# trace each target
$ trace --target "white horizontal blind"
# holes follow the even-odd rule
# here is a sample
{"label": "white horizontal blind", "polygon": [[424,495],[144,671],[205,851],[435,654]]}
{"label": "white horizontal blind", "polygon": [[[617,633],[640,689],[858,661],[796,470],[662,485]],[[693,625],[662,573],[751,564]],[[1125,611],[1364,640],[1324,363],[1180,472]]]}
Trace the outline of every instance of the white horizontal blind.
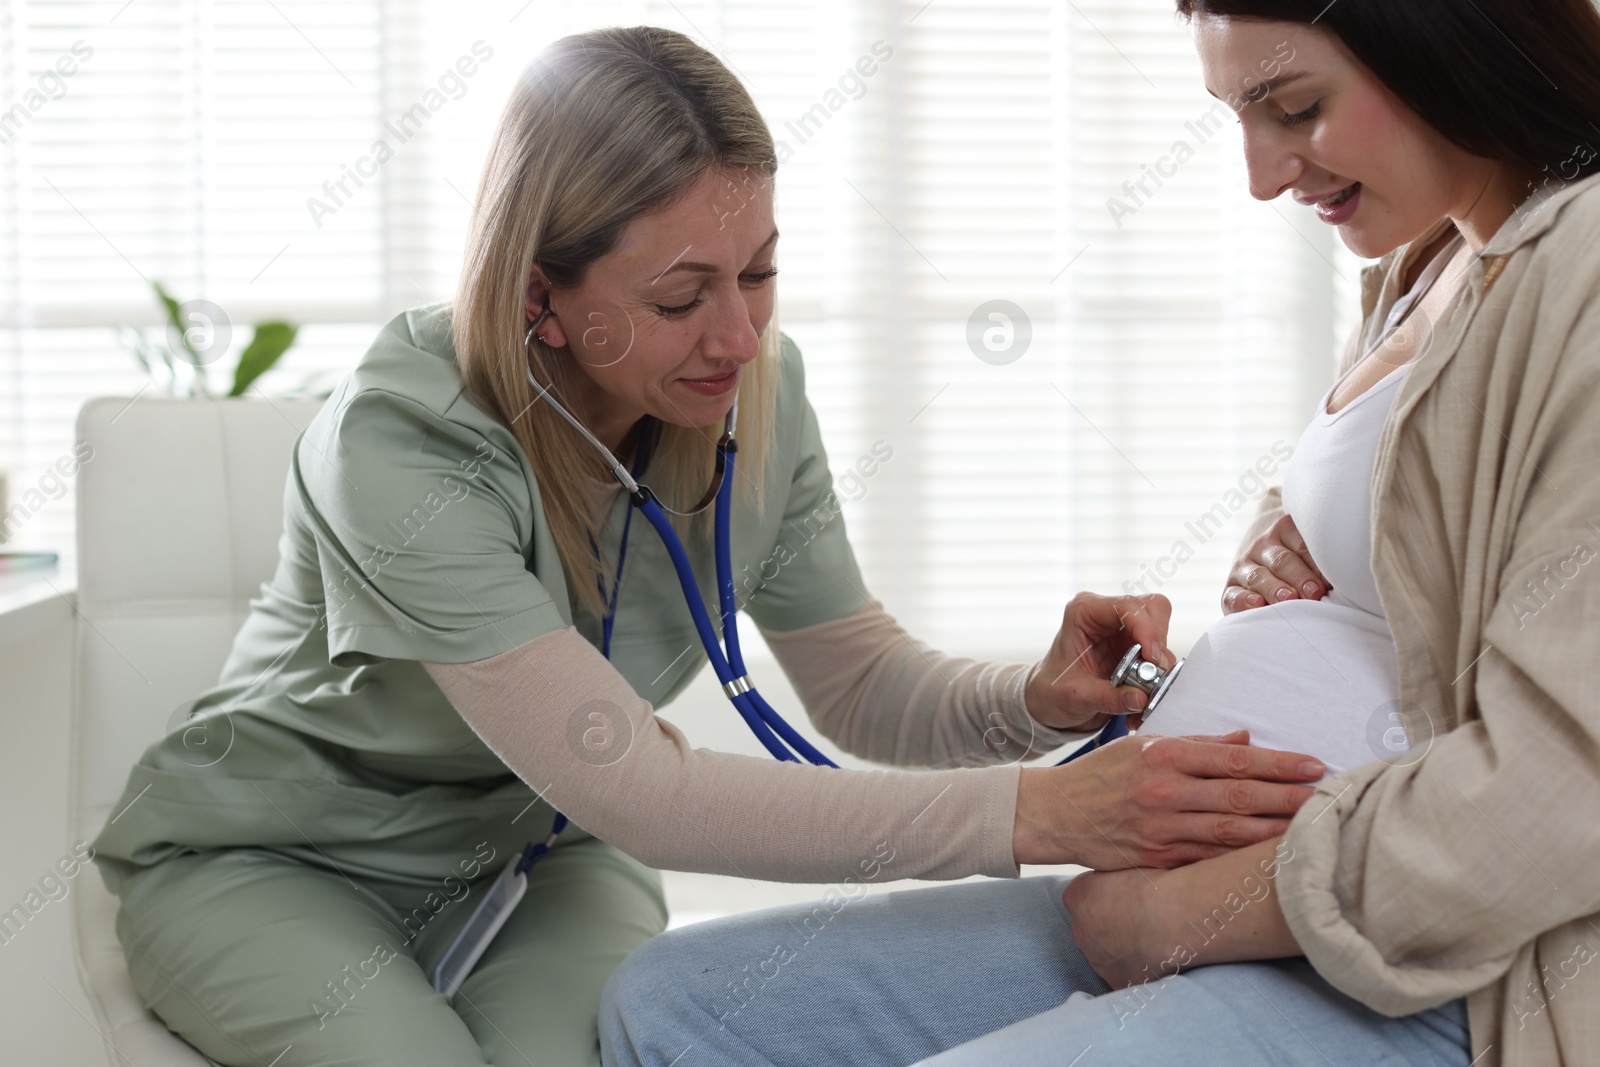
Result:
{"label": "white horizontal blind", "polygon": [[1068,334],[1061,367],[1071,382],[1075,570],[1068,585],[1164,592],[1176,603],[1175,640],[1182,646],[1216,616],[1223,577],[1264,482],[1281,478],[1281,455],[1291,449],[1331,371],[1332,232],[1291,204],[1260,204],[1248,196],[1237,127],[1229,109],[1205,92],[1187,30],[1174,18],[1169,2],[1099,3],[1074,8],[1071,16],[1073,92],[1071,203],[1074,250],[1084,249],[1059,306]]}
{"label": "white horizontal blind", "polygon": [[[1162,591],[1176,601],[1175,641],[1183,647],[1214,618],[1227,563],[1259,495],[1260,468],[1276,477],[1332,370],[1335,295],[1357,268],[1324,228],[1292,205],[1255,203],[1248,195],[1233,116],[1205,92],[1187,32],[1166,2],[861,4],[830,24],[834,62],[818,62],[817,100],[835,75],[881,35],[896,51],[881,80],[828,121],[827,136],[851,132],[848,149],[797,150],[782,179],[786,326],[805,340],[812,377],[849,382],[848,408],[819,399],[836,473],[881,438],[895,454],[846,513],[871,585],[916,632],[947,648],[1017,656],[1038,655],[1077,589]],[[978,359],[968,339],[970,315],[993,299],[1019,306],[1033,331],[1029,349],[1012,363]],[[795,278],[792,219],[801,209],[831,222],[817,251],[821,277]],[[1159,187],[1144,177],[1183,141],[1193,152]],[[799,293],[825,294],[821,312],[794,306]],[[1145,180],[1147,190],[1131,197],[1122,183]]]}
{"label": "white horizontal blind", "polygon": [[[1356,263],[1302,209],[1248,199],[1231,115],[1202,143],[1189,128],[1211,110],[1186,33],[1166,0],[990,2],[858,0],[443,4],[442,0],[87,0],[71,4],[0,0],[0,93],[11,108],[78,42],[93,51],[0,147],[0,458],[17,501],[70,447],[72,417],[85,396],[138,391],[145,379],[114,341],[114,326],[158,324],[146,280],[220,304],[233,323],[235,353],[257,319],[280,316],[304,324],[299,344],[261,386],[278,393],[349,366],[393,312],[450,296],[482,153],[512,80],[533,52],[557,36],[593,25],[655,23],[689,32],[723,57],[749,86],[779,141],[780,321],[807,354],[808,379],[869,587],[917,634],[954,651],[1032,657],[1043,651],[1072,592],[1140,582],[1175,599],[1180,647],[1209,622],[1243,514],[1230,511],[1226,491],[1279,440],[1292,444],[1330,373],[1334,334],[1348,319]],[[969,317],[994,299],[1021,307],[1033,339],[1024,355],[1010,363],[982,361],[968,343]],[[69,546],[70,487],[26,521],[13,544]],[[1183,140],[1195,153],[1119,219],[1107,205]],[[1185,525],[1221,504],[1231,526],[1201,542]],[[1196,555],[1164,577],[1155,568],[1185,538]],[[894,456],[844,478],[880,441]]]}

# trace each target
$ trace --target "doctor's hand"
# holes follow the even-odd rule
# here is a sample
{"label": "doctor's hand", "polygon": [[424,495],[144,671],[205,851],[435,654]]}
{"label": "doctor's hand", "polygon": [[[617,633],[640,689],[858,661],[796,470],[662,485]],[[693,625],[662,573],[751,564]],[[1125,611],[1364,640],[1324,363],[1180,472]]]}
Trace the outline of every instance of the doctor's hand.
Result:
{"label": "doctor's hand", "polygon": [[1248,548],[1232,569],[1222,599],[1223,612],[1228,614],[1293,599],[1319,600],[1331,590],[1331,584],[1317,567],[1292,518],[1285,513]]}
{"label": "doctor's hand", "polygon": [[1326,767],[1310,755],[1250,747],[1248,731],[1240,730],[1220,737],[1126,736],[1063,766],[1022,769],[1013,832],[1014,860],[1031,864],[1078,864],[1099,870],[1178,867],[1261,842],[1284,833],[1291,817],[1315,791],[1310,784],[1324,775]]}
{"label": "doctor's hand", "polygon": [[[1027,710],[1036,721],[1054,728],[1077,731],[1097,731],[1114,715],[1143,711],[1149,699],[1145,693],[1131,686],[1113,687],[1109,680],[1123,654],[1135,643],[1143,645],[1141,656],[1168,670],[1177,662],[1165,645],[1172,603],[1162,595],[1111,597],[1081,592],[1066,605],[1061,627],[1044,659],[1030,677],[1025,693]],[[1137,720],[1130,719],[1129,728],[1137,726]]]}

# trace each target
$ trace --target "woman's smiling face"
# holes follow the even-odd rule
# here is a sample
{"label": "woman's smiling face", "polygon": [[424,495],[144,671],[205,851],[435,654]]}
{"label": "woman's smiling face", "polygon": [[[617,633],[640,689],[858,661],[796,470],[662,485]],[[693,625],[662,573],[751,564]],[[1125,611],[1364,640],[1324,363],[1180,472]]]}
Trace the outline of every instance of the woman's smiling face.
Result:
{"label": "woman's smiling face", "polygon": [[552,347],[568,347],[590,388],[578,404],[601,440],[614,447],[642,414],[685,427],[716,424],[731,407],[744,367],[759,354],[759,338],[773,316],[776,244],[771,178],[753,170],[712,170],[673,203],[634,219],[624,229],[614,249],[591,264],[579,287],[546,289],[537,272],[528,290],[527,312],[532,322],[548,296],[552,313],[539,328]]}
{"label": "woman's smiling face", "polygon": [[[1195,40],[1208,90],[1223,99],[1233,96],[1242,130],[1250,191],[1257,199],[1270,200],[1288,192],[1339,231],[1343,243],[1358,255],[1374,259],[1415,238],[1445,215],[1468,221],[1483,199],[1499,201],[1510,193],[1483,198],[1491,184],[1505,185],[1509,169],[1495,161],[1474,156],[1447,140],[1390,92],[1333,34],[1305,24],[1202,14],[1195,19]],[[1293,49],[1292,58],[1278,65],[1276,77],[1262,81],[1262,60],[1282,55],[1285,42]]]}

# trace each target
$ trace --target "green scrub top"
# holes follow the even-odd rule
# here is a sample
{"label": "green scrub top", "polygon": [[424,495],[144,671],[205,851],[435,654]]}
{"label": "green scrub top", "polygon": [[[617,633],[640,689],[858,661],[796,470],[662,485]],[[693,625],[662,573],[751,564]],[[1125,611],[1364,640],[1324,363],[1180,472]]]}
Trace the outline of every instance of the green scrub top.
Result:
{"label": "green scrub top", "polygon": [[[575,606],[546,522],[533,469],[512,432],[468,398],[454,357],[448,303],[406,311],[391,321],[296,442],[285,492],[279,565],[252,605],[216,685],[198,698],[190,717],[145,751],[94,848],[109,886],[174,854],[227,846],[259,846],[343,872],[421,885],[455,873],[487,840],[502,858],[548,833],[554,812],[477,737],[423,670],[420,662],[471,662],[493,656],[570,624],[599,648],[601,619]],[[736,500],[731,524],[732,566],[744,609],[762,627],[782,631],[844,617],[865,603],[866,594],[839,509],[797,347],[785,336],[764,484],[764,515]],[[682,691],[706,661],[668,556],[653,528],[638,520],[632,524],[613,633],[611,661],[642,698],[662,707]],[[708,538],[686,538],[703,596],[716,618],[715,571]],[[628,500],[619,491],[603,535],[607,558],[614,562]],[[587,837],[576,827],[562,834],[563,843]]]}

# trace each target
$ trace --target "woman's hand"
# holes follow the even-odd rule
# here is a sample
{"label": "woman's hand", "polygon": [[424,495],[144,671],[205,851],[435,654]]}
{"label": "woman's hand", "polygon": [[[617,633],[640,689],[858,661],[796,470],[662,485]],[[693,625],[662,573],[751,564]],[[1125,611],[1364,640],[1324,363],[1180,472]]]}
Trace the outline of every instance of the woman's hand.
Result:
{"label": "woman's hand", "polygon": [[1171,951],[1156,932],[1155,911],[1163,896],[1160,890],[1172,871],[1130,869],[1117,871],[1090,872],[1071,878],[1063,892],[1063,902],[1072,918],[1071,932],[1073,940],[1096,973],[1115,990],[1153,980],[1175,971],[1176,967],[1161,968]]}
{"label": "woman's hand", "polygon": [[1283,834],[1290,818],[1315,791],[1306,782],[1321,779],[1326,767],[1310,755],[1249,747],[1247,731],[1240,730],[1221,737],[1127,736],[1060,767],[1022,769],[1013,834],[1014,859],[1019,863],[1044,864],[1074,863],[1104,871],[1136,867],[1171,868],[1226,853]]}
{"label": "woman's hand", "polygon": [[1179,870],[1090,872],[1071,879],[1062,898],[1072,918],[1072,937],[1094,970],[1114,989],[1148,981],[1198,965],[1299,955],[1300,949],[1287,925],[1274,888],[1279,867],[1293,859],[1293,849],[1280,840],[1272,840]]}
{"label": "woman's hand", "polygon": [[1285,514],[1248,548],[1232,569],[1222,599],[1223,613],[1228,614],[1293,599],[1321,599],[1331,588],[1331,584],[1316,566],[1305,543],[1291,517]]}
{"label": "woman's hand", "polygon": [[1135,643],[1143,645],[1141,656],[1168,670],[1177,662],[1165,645],[1172,604],[1162,595],[1110,597],[1081,592],[1066,605],[1061,627],[1051,647],[1028,683],[1025,696],[1029,713],[1041,724],[1064,730],[1098,731],[1112,716],[1141,711],[1149,701],[1145,693],[1132,687],[1113,687],[1108,680],[1125,652]]}

